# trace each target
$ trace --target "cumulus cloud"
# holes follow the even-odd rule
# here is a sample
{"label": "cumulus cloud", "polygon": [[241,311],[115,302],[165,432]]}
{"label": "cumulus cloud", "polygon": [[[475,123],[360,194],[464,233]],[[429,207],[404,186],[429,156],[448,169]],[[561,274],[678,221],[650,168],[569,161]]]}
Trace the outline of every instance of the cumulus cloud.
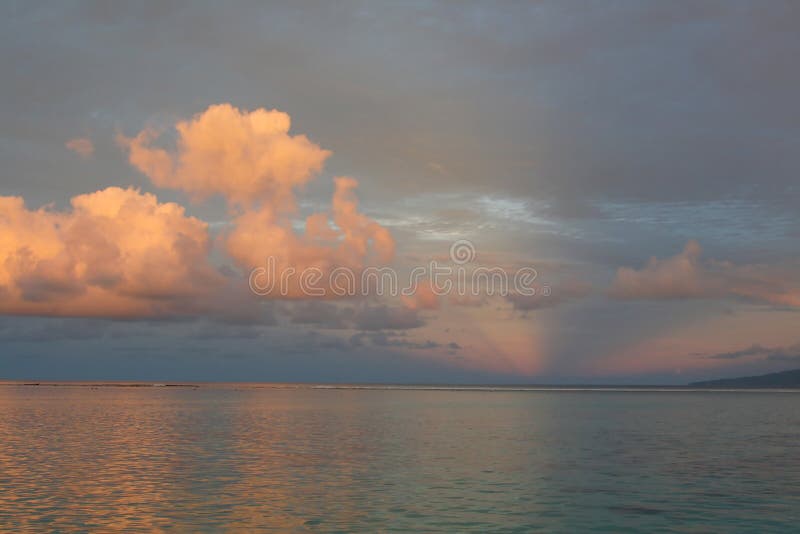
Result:
{"label": "cumulus cloud", "polygon": [[[119,141],[128,150],[130,163],[149,177],[156,186],[183,190],[197,200],[220,194],[229,202],[231,222],[215,244],[210,241],[207,223],[186,214],[183,207],[173,202],[160,203],[154,194],[116,187],[74,197],[69,210],[59,212],[49,207],[31,210],[20,197],[0,197],[0,313],[65,316],[145,317],[190,314],[202,314],[240,323],[268,324],[269,318],[254,308],[246,279],[251,270],[274,258],[275,277],[289,271],[296,273],[285,286],[276,285],[276,298],[309,298],[308,285],[326,290],[326,296],[337,296],[328,285],[333,279],[339,282],[360,281],[360,271],[368,265],[392,261],[395,243],[389,231],[359,211],[355,179],[337,176],[330,211],[309,215],[301,232],[295,231],[295,190],[317,175],[330,154],[302,135],[289,135],[290,117],[285,113],[260,109],[248,113],[222,103],[176,125],[177,144],[170,150],[155,145],[158,133],[147,128],[131,139],[120,135]],[[412,327],[417,320],[414,312],[381,310],[372,318],[355,311],[349,323],[375,329],[382,323],[399,328]],[[213,268],[210,257],[214,245],[242,270],[238,273]],[[91,141],[77,137],[66,145],[82,155],[91,153]],[[330,273],[339,268],[347,270],[343,277],[333,278]],[[301,273],[313,270],[312,281]]]}
{"label": "cumulus cloud", "polygon": [[641,270],[624,267],[618,269],[612,290],[612,296],[623,299],[640,299],[699,298],[707,295],[710,289],[705,283],[703,269],[699,262],[702,247],[695,241],[688,241],[682,252],[670,258],[662,260],[654,257],[650,258],[646,266]]}
{"label": "cumulus cloud", "polygon": [[[266,295],[278,295],[289,298],[306,298],[316,295],[315,291],[321,291],[327,297],[337,296],[336,287],[342,288],[341,294],[360,292],[361,272],[368,264],[388,263],[394,256],[394,241],[389,231],[358,211],[358,203],[354,193],[357,183],[353,178],[336,178],[331,214],[316,213],[306,218],[304,234],[295,232],[288,218],[282,217],[267,205],[243,213],[234,220],[231,230],[223,237],[224,246],[230,257],[244,270],[263,269],[263,276],[255,281]],[[312,275],[304,281],[304,273]]]}
{"label": "cumulus cloud", "polygon": [[286,210],[293,207],[293,188],[308,182],[320,171],[331,152],[321,148],[303,135],[289,135],[291,120],[288,114],[280,111],[260,109],[250,112],[242,111],[227,103],[212,106],[188,120],[178,122],[175,127],[178,136],[176,149],[172,152],[154,145],[160,133],[153,129],[145,129],[133,138],[118,137],[121,144],[129,149],[129,161],[159,187],[183,190],[199,200],[215,194],[222,194],[232,203],[248,205],[258,200],[267,202],[274,207],[283,206]]}
{"label": "cumulus cloud", "polygon": [[0,197],[0,312],[20,314],[103,316],[143,316],[176,313],[190,300],[221,284],[221,278],[207,262],[209,243],[206,223],[185,214],[184,208],[174,203],[159,203],[155,196],[132,189],[111,188],[74,197],[69,211],[60,212],[45,208],[30,211],[20,197]]}
{"label": "cumulus cloud", "polygon": [[92,156],[94,152],[94,145],[90,139],[81,137],[77,137],[67,141],[64,146],[84,158],[88,158]]}
{"label": "cumulus cloud", "polygon": [[797,269],[757,264],[739,265],[727,261],[703,260],[701,247],[696,241],[689,241],[681,253],[666,259],[651,258],[641,270],[625,267],[618,269],[610,294],[613,298],[626,299],[688,299],[711,298],[738,298],[748,301],[786,307],[800,307],[800,285],[796,278]]}
{"label": "cumulus cloud", "polygon": [[[120,142],[128,149],[130,162],[159,186],[181,189],[199,200],[218,193],[227,199],[233,212],[233,223],[222,238],[223,248],[244,272],[266,267],[269,259],[275,262],[264,275],[274,279],[260,281],[259,286],[265,288],[264,295],[298,298],[317,296],[307,287],[314,287],[329,296],[336,296],[328,284],[335,269],[349,269],[337,280],[349,284],[348,273],[357,274],[369,263],[388,263],[393,258],[395,245],[391,234],[378,223],[359,212],[355,190],[358,184],[354,178],[336,177],[330,213],[314,213],[304,220],[305,232],[299,233],[294,229],[292,217],[296,211],[295,189],[305,184],[320,172],[330,152],[321,148],[302,135],[289,135],[290,117],[285,113],[260,109],[250,112],[240,110],[228,104],[218,104],[186,121],[176,123],[177,144],[173,152],[153,145],[158,133],[148,129],[131,138],[120,137]],[[295,274],[286,277],[284,286],[275,279],[291,271]],[[310,279],[302,280],[302,273],[312,271]],[[352,280],[360,281],[360,276],[352,276]]]}

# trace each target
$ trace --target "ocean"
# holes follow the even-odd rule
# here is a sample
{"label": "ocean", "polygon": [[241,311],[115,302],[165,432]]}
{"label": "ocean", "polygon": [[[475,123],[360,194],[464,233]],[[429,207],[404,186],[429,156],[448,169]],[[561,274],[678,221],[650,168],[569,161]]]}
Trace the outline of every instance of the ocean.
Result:
{"label": "ocean", "polygon": [[250,384],[203,385],[188,387],[123,387],[119,384],[26,385],[5,383],[0,390],[0,531],[241,531],[608,532],[796,532],[800,521],[800,391],[714,391],[666,389],[371,387]]}

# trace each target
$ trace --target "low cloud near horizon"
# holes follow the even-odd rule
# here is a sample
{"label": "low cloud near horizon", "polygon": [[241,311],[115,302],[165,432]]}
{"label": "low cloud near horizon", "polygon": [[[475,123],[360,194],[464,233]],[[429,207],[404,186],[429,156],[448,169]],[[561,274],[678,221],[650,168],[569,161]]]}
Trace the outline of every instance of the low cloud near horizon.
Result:
{"label": "low cloud near horizon", "polygon": [[751,302],[796,308],[800,308],[800,277],[796,269],[782,269],[778,266],[759,264],[738,265],[728,261],[703,260],[701,246],[695,241],[689,241],[680,253],[667,259],[651,258],[641,270],[625,267],[618,269],[610,295],[616,299],[633,300],[736,298]]}

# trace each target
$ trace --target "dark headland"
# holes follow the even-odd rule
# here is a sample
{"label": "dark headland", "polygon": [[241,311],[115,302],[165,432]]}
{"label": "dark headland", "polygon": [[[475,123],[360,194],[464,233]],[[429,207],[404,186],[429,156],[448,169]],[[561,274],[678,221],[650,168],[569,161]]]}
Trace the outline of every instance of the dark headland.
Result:
{"label": "dark headland", "polygon": [[755,376],[694,382],[690,383],[689,386],[700,387],[723,387],[746,388],[800,388],[800,369],[792,370]]}

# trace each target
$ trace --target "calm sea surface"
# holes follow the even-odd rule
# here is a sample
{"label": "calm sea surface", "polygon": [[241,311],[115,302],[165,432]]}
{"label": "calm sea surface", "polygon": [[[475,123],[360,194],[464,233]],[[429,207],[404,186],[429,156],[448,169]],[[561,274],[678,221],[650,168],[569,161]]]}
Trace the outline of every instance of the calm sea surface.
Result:
{"label": "calm sea surface", "polygon": [[383,531],[388,530],[501,532],[556,531],[798,532],[800,525],[800,392],[463,391],[457,390],[330,389],[257,386],[145,387],[4,386],[0,387],[0,530],[166,530]]}

